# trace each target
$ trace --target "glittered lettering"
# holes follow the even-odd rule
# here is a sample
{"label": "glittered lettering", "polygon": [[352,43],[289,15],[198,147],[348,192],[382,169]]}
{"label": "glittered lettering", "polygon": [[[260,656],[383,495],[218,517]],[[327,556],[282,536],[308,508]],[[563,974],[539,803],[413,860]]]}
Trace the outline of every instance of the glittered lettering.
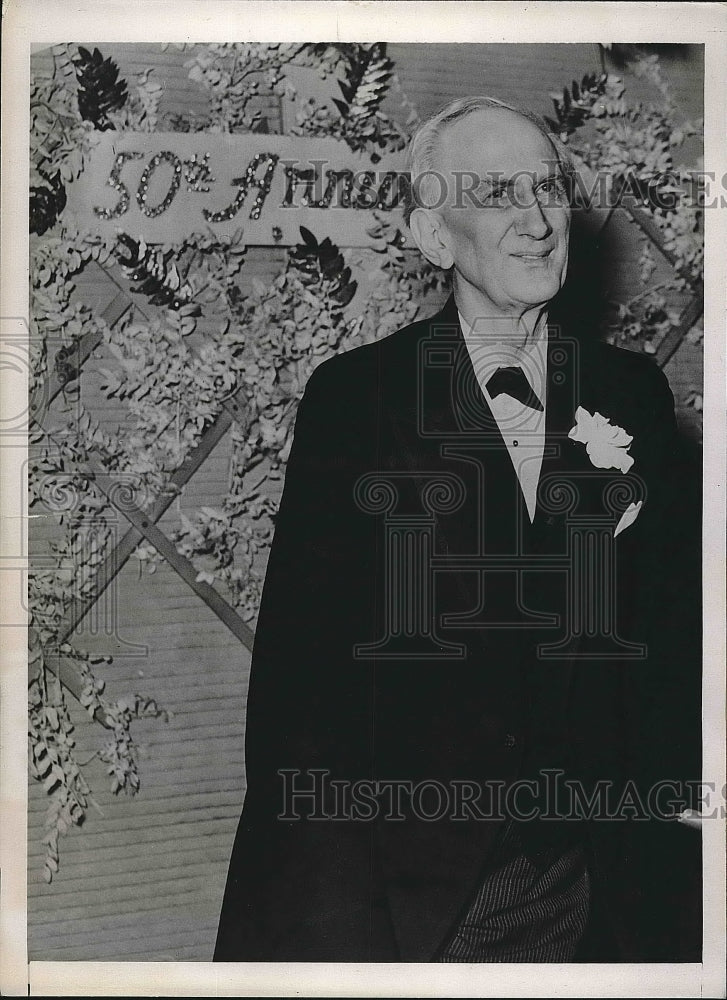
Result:
{"label": "glittered lettering", "polygon": [[105,220],[111,220],[119,217],[128,211],[131,196],[127,187],[120,179],[121,170],[126,163],[132,160],[143,159],[143,152],[121,152],[116,157],[108,179],[106,185],[114,189],[120,196],[116,205],[112,209],[94,206],[93,210],[96,216]]}
{"label": "glittered lettering", "polygon": [[[179,159],[174,153],[167,151],[161,151],[153,156],[142,174],[137,192],[137,202],[142,213],[149,218],[157,217],[169,208],[179,188],[182,171],[182,165]],[[169,164],[172,168],[172,176],[169,188],[164,198],[155,206],[151,207],[147,204],[149,184],[151,179],[159,166],[164,163]]]}
{"label": "glittered lettering", "polygon": [[[244,175],[232,180],[232,184],[240,187],[233,202],[225,209],[218,211],[203,210],[204,217],[209,222],[223,222],[231,220],[240,211],[251,188],[258,188],[249,216],[250,220],[257,220],[260,216],[262,208],[271,186],[276,165],[279,159],[278,155],[270,153],[258,153],[253,158],[248,166]],[[267,165],[261,177],[257,177],[257,169],[267,161]]]}

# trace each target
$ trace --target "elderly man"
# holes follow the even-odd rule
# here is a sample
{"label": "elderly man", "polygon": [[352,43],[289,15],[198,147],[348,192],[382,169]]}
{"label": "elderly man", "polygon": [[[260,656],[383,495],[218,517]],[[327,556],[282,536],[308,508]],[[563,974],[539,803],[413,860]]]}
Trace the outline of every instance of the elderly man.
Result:
{"label": "elderly man", "polygon": [[[694,862],[695,835],[676,823],[690,731],[687,697],[700,687],[684,652],[695,639],[680,622],[680,645],[663,620],[679,618],[670,586],[676,513],[673,484],[679,469],[672,395],[663,374],[646,358],[597,344],[587,330],[571,331],[555,305],[568,267],[570,163],[541,120],[486,97],[454,102],[421,126],[411,145],[410,232],[427,260],[452,273],[453,295],[440,314],[323,364],[313,375],[301,403],[260,613],[250,686],[246,740],[248,792],[230,866],[215,957],[222,961],[385,961],[518,962],[698,960],[698,930],[683,905]],[[669,783],[671,811],[650,792]],[[671,719],[676,702],[685,715]]]}

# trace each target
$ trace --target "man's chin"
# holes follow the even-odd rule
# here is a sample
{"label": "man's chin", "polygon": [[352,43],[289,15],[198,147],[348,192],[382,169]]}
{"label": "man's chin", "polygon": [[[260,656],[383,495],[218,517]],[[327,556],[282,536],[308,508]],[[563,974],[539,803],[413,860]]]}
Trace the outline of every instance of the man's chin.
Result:
{"label": "man's chin", "polygon": [[525,287],[519,286],[512,298],[530,308],[546,305],[557,295],[561,288],[561,282],[552,278],[538,280],[536,275]]}

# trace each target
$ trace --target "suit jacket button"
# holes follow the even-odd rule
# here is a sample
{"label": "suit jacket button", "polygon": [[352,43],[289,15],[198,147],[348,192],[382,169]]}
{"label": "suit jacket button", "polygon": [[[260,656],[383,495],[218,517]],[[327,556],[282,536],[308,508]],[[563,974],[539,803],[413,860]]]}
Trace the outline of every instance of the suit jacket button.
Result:
{"label": "suit jacket button", "polygon": [[504,739],[504,746],[509,749],[514,748],[517,743],[516,737],[511,734],[507,734]]}

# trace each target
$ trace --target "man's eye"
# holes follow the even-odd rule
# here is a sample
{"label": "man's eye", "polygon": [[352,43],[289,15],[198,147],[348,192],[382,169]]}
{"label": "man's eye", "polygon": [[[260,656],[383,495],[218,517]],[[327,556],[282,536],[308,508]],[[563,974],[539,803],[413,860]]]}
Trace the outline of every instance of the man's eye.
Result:
{"label": "man's eye", "polygon": [[543,197],[547,199],[560,201],[566,198],[567,192],[565,183],[562,178],[553,178],[547,180],[537,187],[536,192],[539,198]]}

